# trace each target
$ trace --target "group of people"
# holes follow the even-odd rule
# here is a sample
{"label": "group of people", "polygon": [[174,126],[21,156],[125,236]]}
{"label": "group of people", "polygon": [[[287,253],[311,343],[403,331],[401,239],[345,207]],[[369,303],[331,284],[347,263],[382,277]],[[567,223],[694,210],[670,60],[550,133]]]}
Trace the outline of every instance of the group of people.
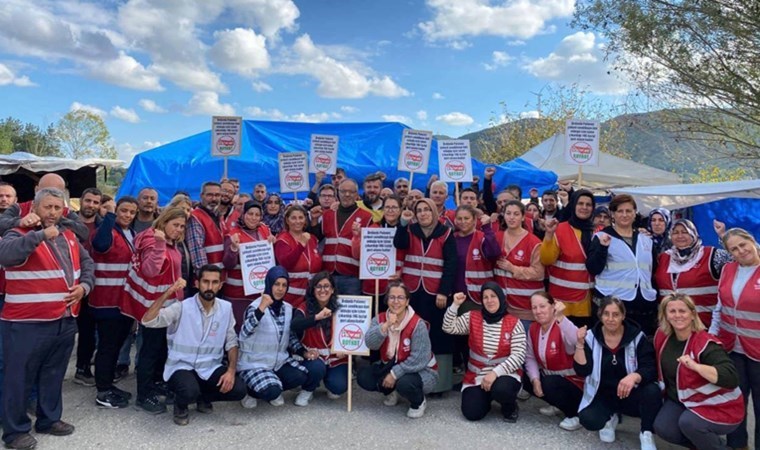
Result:
{"label": "group of people", "polygon": [[[608,206],[597,206],[593,193],[562,182],[558,191],[530,192],[527,206],[518,185],[495,191],[492,167],[484,172],[482,191],[477,184],[460,189],[457,209],[446,209],[450,186],[433,178],[423,193],[401,177],[388,187],[382,173],[370,174],[360,185],[339,169],[328,184],[321,172],[306,201],[286,205],[282,197],[257,184],[250,195],[241,192],[237,180],[203,183],[198,203],[179,192],[160,210],[157,191],[146,186],[137,196],[106,200],[97,188],[83,191],[78,214],[67,209],[63,179],[52,173],[40,178],[33,201],[17,204],[12,186],[0,183],[0,253],[5,301],[0,319],[4,367],[2,387],[3,440],[9,448],[34,448],[27,406],[36,405],[35,431],[65,436],[75,429],[62,418],[61,388],[78,329],[75,382],[96,387],[95,403],[102,408],[126,408],[134,395],[115,386],[129,364],[130,346],[137,335],[135,406],[156,415],[173,403],[175,424],[188,424],[191,404],[198,413],[211,413],[215,401],[240,401],[244,408],[254,408],[259,400],[282,406],[284,390],[299,389],[294,404],[307,407],[321,384],[333,400],[346,392],[350,378],[346,356],[331,353],[332,313],[340,307],[340,295],[375,295],[375,281],[359,279],[359,252],[362,228],[395,228],[396,268],[390,280],[380,280],[381,309],[363,338],[373,355],[354,375],[360,388],[383,394],[385,406],[408,400],[408,418],[424,416],[428,398],[453,390],[456,375],[461,375],[461,412],[468,421],[482,420],[496,401],[506,422],[519,420],[518,399],[533,395],[548,403],[539,411],[545,415],[563,414],[562,430],[597,429],[602,442],[613,442],[621,414],[641,417],[641,449],[655,449],[654,435],[687,448],[722,448],[721,434],[731,449],[748,447],[746,405],[749,394],[757,401],[760,376],[760,253],[752,234],[714,222],[725,249],[704,246],[694,224],[658,208],[642,219],[632,196],[615,195]],[[272,243],[277,264],[267,271],[264,293],[246,296],[239,254],[241,244],[263,240]]]}

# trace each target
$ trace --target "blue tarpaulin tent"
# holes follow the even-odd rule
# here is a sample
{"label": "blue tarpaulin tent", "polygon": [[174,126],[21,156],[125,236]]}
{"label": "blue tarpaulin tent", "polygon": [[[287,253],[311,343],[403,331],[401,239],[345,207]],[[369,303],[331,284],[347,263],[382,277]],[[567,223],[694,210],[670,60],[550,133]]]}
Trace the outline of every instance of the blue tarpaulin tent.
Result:
{"label": "blue tarpaulin tent", "polygon": [[[386,173],[389,182],[400,176],[409,177],[409,173],[398,171],[398,156],[403,130],[408,127],[400,123],[326,123],[322,124],[256,121],[245,120],[243,128],[241,157],[229,158],[228,177],[240,179],[242,192],[250,192],[254,184],[261,182],[267,185],[268,192],[280,191],[278,171],[278,153],[290,151],[309,151],[311,134],[339,135],[338,165],[346,169],[348,176],[361,181],[365,175],[380,170]],[[210,156],[211,131],[206,131],[135,155],[116,196],[136,195],[142,187],[151,186],[159,192],[159,200],[163,205],[178,190],[187,191],[193,198],[198,199],[202,182],[221,179],[223,172],[223,159]],[[510,161],[499,166],[493,181],[498,189],[510,184],[520,185],[525,193],[532,187],[542,190],[552,188],[556,182],[556,176],[552,172],[542,171],[523,161]],[[437,144],[434,140],[431,152],[431,159],[427,174],[414,174],[414,187],[423,190],[431,174],[438,174]],[[482,176],[486,165],[473,158],[473,172]],[[313,174],[309,183],[315,182]],[[304,198],[306,194],[299,194],[299,198]]]}

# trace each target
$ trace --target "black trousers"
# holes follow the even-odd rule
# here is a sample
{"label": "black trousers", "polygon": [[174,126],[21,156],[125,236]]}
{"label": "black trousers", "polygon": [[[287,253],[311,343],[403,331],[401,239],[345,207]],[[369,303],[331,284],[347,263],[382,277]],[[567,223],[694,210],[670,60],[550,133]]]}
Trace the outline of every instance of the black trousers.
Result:
{"label": "black trousers", "polygon": [[76,369],[85,369],[90,367],[91,362],[96,346],[96,323],[89,306],[89,297],[84,297],[81,302],[80,312],[76,319],[78,328],[77,351]]}
{"label": "black trousers", "polygon": [[207,402],[226,401],[238,401],[244,398],[246,394],[246,385],[236,374],[233,388],[228,393],[221,393],[218,384],[221,377],[227,371],[227,367],[219,366],[207,380],[202,379],[195,371],[187,370],[179,370],[173,373],[169,380],[169,385],[175,395],[175,405],[182,408],[186,408],[189,404],[202,400]]}
{"label": "black trousers", "polygon": [[634,388],[629,396],[623,399],[618,398],[616,392],[598,391],[591,403],[577,414],[581,423],[587,430],[596,431],[602,429],[613,413],[619,413],[630,416],[641,418],[641,432],[647,431],[654,432],[654,421],[662,405],[662,396],[659,388],[654,382]]}
{"label": "black trousers", "polygon": [[3,441],[9,443],[22,434],[31,432],[31,421],[26,412],[28,400],[33,386],[38,386],[38,396],[35,429],[39,431],[48,429],[61,418],[63,406],[62,393],[62,385],[68,362],[74,347],[74,340],[77,329],[76,318],[70,317],[48,322],[22,322],[0,321],[0,330],[3,340],[2,344],[6,363],[3,384]]}
{"label": "black trousers", "polygon": [[510,416],[515,411],[517,395],[521,386],[520,382],[509,376],[499,376],[492,385],[490,391],[486,391],[479,386],[473,386],[463,389],[461,397],[461,411],[465,418],[470,421],[478,421],[482,419],[490,412],[493,400],[501,405],[501,412],[504,417]]}
{"label": "black trousers", "polygon": [[395,390],[401,396],[409,401],[412,408],[418,408],[423,402],[425,398],[424,396],[422,379],[418,373],[412,373],[404,375],[396,381],[395,387],[390,389],[383,386],[382,384],[385,374],[379,374],[377,370],[372,370],[376,363],[360,370],[357,376],[357,382],[359,386],[368,391],[375,392],[380,392],[387,395]]}
{"label": "black trousers", "polygon": [[151,395],[153,391],[153,387],[155,382],[163,381],[163,372],[167,357],[167,347],[166,328],[147,328],[140,324],[140,332],[142,336],[142,345],[139,352],[138,361],[136,368],[137,390],[137,398],[142,399]]}
{"label": "black trousers", "polygon": [[[561,410],[566,417],[576,417],[578,414],[578,407],[582,399],[583,391],[563,376],[555,375],[544,376],[542,373],[541,378],[541,385],[544,395],[541,399]],[[523,386],[526,391],[535,396],[532,384],[526,374],[523,378]]]}
{"label": "black trousers", "polygon": [[95,379],[98,392],[102,392],[107,391],[113,387],[114,374],[120,350],[123,344],[131,331],[134,321],[135,320],[120,313],[118,316],[106,319],[97,319],[96,323],[98,335],[97,352],[95,358]]}

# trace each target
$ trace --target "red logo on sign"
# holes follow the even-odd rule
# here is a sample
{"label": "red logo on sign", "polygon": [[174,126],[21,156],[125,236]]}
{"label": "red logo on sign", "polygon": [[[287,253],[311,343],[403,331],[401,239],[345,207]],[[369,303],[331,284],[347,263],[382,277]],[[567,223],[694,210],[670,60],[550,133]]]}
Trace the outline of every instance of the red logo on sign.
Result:
{"label": "red logo on sign", "polygon": [[464,162],[460,161],[451,161],[446,163],[445,167],[445,171],[448,177],[455,179],[460,179],[464,177],[465,167]]}
{"label": "red logo on sign", "polygon": [[348,324],[341,329],[339,333],[339,341],[342,348],[349,351],[353,351],[358,349],[361,347],[363,340],[363,331],[358,325],[352,324]]}
{"label": "red logo on sign", "polygon": [[376,276],[380,276],[388,272],[390,264],[389,258],[385,255],[378,253],[370,255],[367,259],[367,269],[372,275]]}
{"label": "red logo on sign", "polygon": [[235,141],[234,137],[230,136],[221,136],[217,141],[217,149],[220,153],[227,154],[231,153],[234,149]]}
{"label": "red logo on sign", "polygon": [[423,158],[423,154],[416,150],[408,152],[405,156],[404,163],[408,168],[413,170],[422,167]]}
{"label": "red logo on sign", "polygon": [[289,172],[285,177],[286,186],[290,189],[295,189],[300,188],[303,184],[304,180],[302,174],[298,172]]}
{"label": "red logo on sign", "polygon": [[254,289],[259,290],[264,290],[265,279],[268,269],[262,266],[257,266],[252,269],[249,274],[249,282]]}
{"label": "red logo on sign", "polygon": [[570,148],[570,156],[574,161],[584,163],[590,160],[592,153],[593,149],[591,145],[585,142],[575,142]]}

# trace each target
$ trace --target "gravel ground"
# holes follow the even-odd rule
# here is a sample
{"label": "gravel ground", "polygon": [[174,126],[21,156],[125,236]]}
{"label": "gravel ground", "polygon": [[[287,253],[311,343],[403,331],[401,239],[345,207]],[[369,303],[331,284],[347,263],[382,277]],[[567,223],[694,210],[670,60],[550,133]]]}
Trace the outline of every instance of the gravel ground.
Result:
{"label": "gravel ground", "polygon": [[[225,449],[273,447],[288,449],[315,448],[340,448],[385,449],[390,447],[416,449],[473,447],[487,449],[639,449],[638,419],[625,417],[617,432],[617,441],[613,444],[602,444],[597,433],[584,430],[569,432],[557,427],[561,417],[543,417],[537,410],[546,404],[534,398],[520,404],[520,417],[516,425],[502,422],[496,403],[489,416],[477,423],[466,422],[459,411],[460,394],[452,392],[439,399],[428,399],[426,416],[415,421],[404,416],[409,405],[402,401],[396,407],[384,407],[381,394],[364,392],[354,383],[353,412],[347,413],[345,396],[339,400],[329,400],[322,389],[318,390],[311,404],[304,408],[293,406],[295,392],[285,393],[286,405],[277,408],[261,401],[256,409],[244,410],[238,402],[214,404],[214,414],[198,414],[191,406],[189,426],[179,427],[173,423],[170,405],[168,413],[155,416],[137,410],[131,405],[125,409],[107,410],[97,408],[94,403],[95,389],[72,384],[73,358],[64,385],[64,419],[78,427],[73,435],[65,437],[37,435],[39,449],[146,449],[165,448],[188,449]],[[119,386],[135,393],[135,378],[131,373]],[[658,439],[658,449],[676,449]]]}

